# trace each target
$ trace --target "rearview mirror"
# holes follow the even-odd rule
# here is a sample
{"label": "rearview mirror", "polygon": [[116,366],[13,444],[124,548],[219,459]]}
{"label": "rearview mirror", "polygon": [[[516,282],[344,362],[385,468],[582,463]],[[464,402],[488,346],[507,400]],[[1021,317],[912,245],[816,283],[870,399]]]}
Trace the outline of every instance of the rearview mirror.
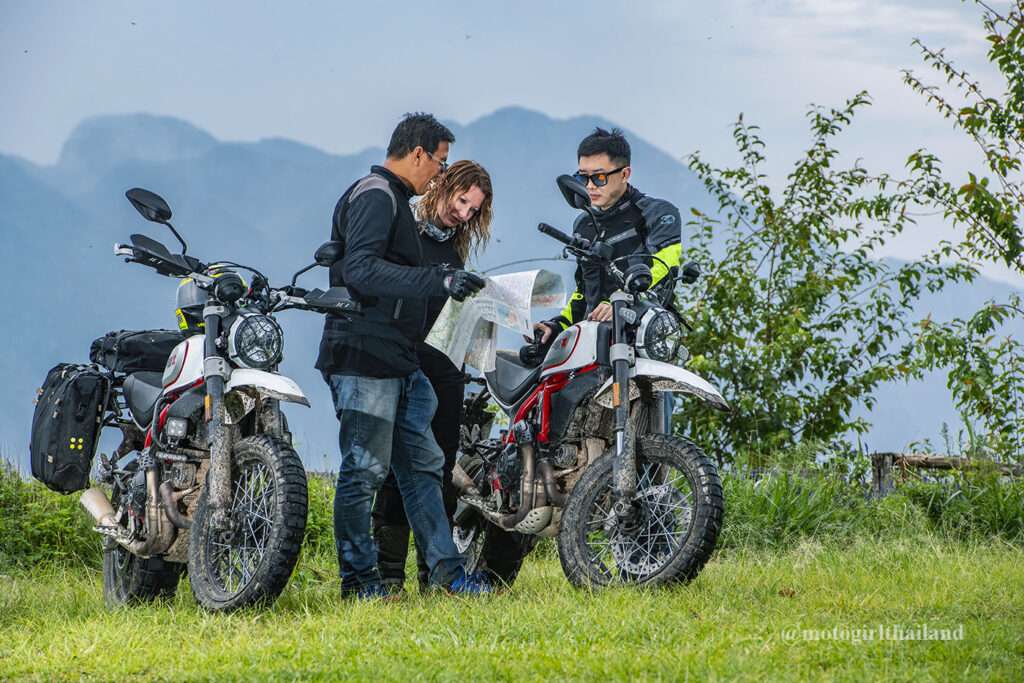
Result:
{"label": "rearview mirror", "polygon": [[314,257],[315,263],[320,266],[329,268],[343,257],[344,247],[343,242],[339,241],[328,241],[321,245],[316,251]]}
{"label": "rearview mirror", "polygon": [[563,174],[558,177],[556,181],[557,185],[568,204],[575,209],[586,210],[591,207],[591,200],[585,187],[571,175]]}
{"label": "rearview mirror", "polygon": [[691,284],[697,281],[702,273],[701,269],[698,263],[694,262],[689,262],[683,266],[680,276],[680,281],[685,284]]}
{"label": "rearview mirror", "polygon": [[143,217],[152,222],[166,223],[172,218],[172,213],[166,201],[157,194],[141,188],[134,188],[126,191],[126,196],[133,206]]}
{"label": "rearview mirror", "polygon": [[299,276],[307,272],[316,266],[320,266],[329,268],[342,259],[344,252],[344,243],[340,241],[329,241],[322,244],[316,251],[314,255],[314,263],[307,266],[295,273],[291,282],[291,286],[295,287]]}

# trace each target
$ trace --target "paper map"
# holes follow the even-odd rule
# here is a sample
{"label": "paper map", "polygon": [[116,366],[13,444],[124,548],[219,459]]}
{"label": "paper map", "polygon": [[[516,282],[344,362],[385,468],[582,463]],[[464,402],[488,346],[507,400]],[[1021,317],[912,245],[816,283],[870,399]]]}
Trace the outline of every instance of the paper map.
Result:
{"label": "paper map", "polygon": [[562,278],[559,274],[540,269],[487,277],[485,287],[476,295],[461,303],[449,299],[427,337],[426,342],[445,353],[457,367],[464,363],[482,372],[493,370],[498,325],[532,337],[531,307],[561,307],[565,305],[565,290]]}

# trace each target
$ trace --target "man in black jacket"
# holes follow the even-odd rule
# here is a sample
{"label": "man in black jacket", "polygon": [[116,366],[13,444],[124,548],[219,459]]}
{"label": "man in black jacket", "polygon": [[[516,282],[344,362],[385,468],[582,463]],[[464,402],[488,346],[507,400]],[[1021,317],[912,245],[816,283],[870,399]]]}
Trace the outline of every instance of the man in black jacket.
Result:
{"label": "man in black jacket", "polygon": [[[670,202],[645,195],[629,183],[631,172],[631,148],[621,131],[598,128],[578,145],[578,170],[575,177],[586,187],[598,220],[597,227],[588,213],[582,213],[574,223],[573,233],[591,241],[599,239],[612,247],[614,258],[634,255],[648,263],[652,270],[654,291],[658,292],[660,283],[674,281],[666,275],[674,275],[679,266],[681,254],[681,224],[679,210]],[[576,288],[565,308],[557,318],[535,324],[535,329],[543,333],[542,342],[552,341],[553,337],[569,326],[583,320],[610,321],[612,316],[608,298],[616,287],[608,273],[594,263],[580,263],[575,272]],[[672,297],[671,292],[665,292],[666,300]]]}
{"label": "man in black jacket", "polygon": [[424,192],[430,180],[447,166],[448,149],[455,136],[429,114],[407,115],[394,131],[384,164],[352,185],[341,197],[334,211],[332,239],[345,242],[344,257],[330,269],[330,286],[346,286],[363,307],[363,314],[351,318],[327,317],[317,364],[331,389],[340,426],[341,461],[334,500],[334,523],[343,594],[366,598],[384,597],[370,525],[371,501],[390,469],[394,470],[418,547],[423,549],[430,572],[430,583],[460,593],[488,592],[489,587],[480,576],[466,576],[462,560],[452,540],[441,494],[443,455],[429,427],[438,402],[429,382],[420,369],[415,346],[425,337],[428,296],[450,296],[460,301],[482,289],[483,279],[464,270],[425,265],[416,224],[408,199]]}

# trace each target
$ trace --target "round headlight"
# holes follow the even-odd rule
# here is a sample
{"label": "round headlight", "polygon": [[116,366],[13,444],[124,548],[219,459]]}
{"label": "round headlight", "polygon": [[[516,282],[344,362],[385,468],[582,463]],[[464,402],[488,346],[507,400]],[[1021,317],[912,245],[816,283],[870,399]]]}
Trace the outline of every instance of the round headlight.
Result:
{"label": "round headlight", "polygon": [[257,369],[266,369],[281,361],[283,346],[283,334],[280,327],[272,317],[259,314],[244,314],[239,316],[231,326],[228,337],[228,354],[230,359],[240,366]]}
{"label": "round headlight", "polygon": [[646,312],[641,319],[637,334],[637,351],[643,357],[664,362],[672,362],[678,357],[682,346],[682,334],[680,325],[676,316],[668,310],[655,308]]}

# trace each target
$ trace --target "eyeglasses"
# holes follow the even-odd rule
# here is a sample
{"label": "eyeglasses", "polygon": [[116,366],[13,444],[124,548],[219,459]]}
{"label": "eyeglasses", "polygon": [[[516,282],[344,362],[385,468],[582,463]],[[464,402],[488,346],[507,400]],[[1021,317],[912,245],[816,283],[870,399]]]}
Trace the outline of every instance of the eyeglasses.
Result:
{"label": "eyeglasses", "polygon": [[433,154],[424,150],[426,155],[433,161],[439,165],[439,173],[444,173],[448,169],[448,165],[447,161],[440,160],[433,156]]}
{"label": "eyeglasses", "polygon": [[572,176],[584,186],[591,182],[597,187],[603,187],[608,183],[610,176],[614,175],[624,170],[628,166],[623,166],[608,172],[600,172],[592,174],[587,174],[579,171]]}

